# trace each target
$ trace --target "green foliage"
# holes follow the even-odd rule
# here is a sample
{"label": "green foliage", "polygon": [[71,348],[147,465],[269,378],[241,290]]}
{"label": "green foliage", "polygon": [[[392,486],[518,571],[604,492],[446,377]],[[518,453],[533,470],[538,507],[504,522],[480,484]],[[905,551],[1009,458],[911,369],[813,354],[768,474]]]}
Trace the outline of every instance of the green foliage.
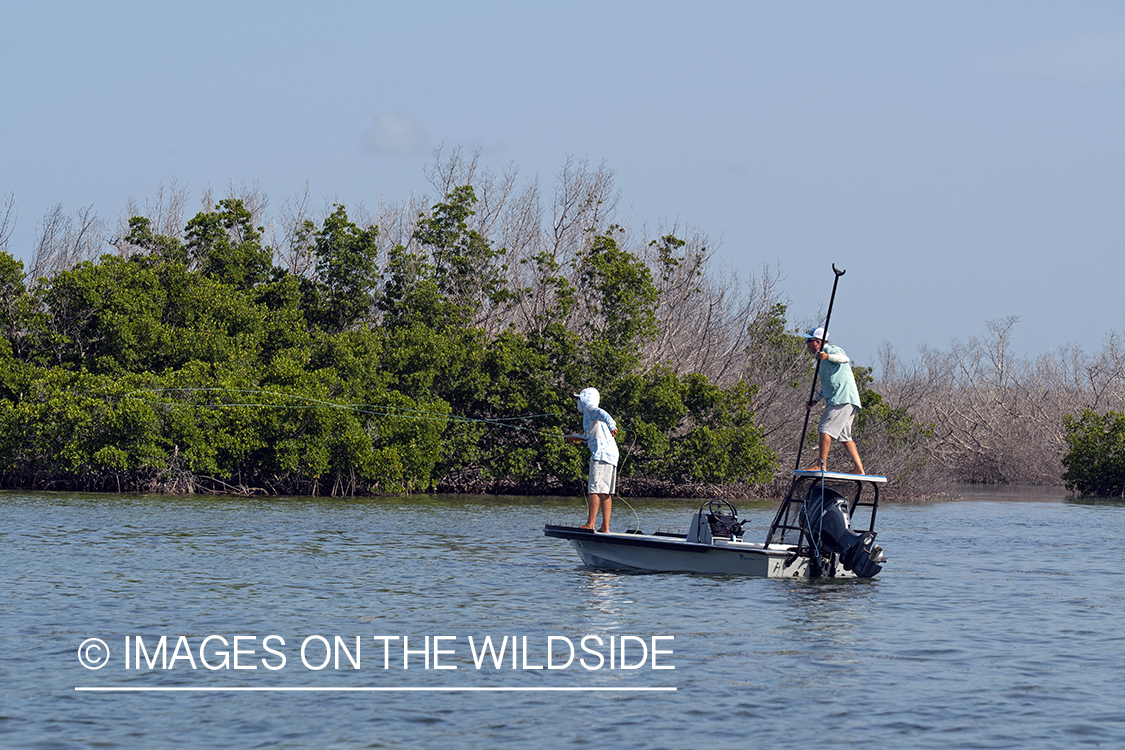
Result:
{"label": "green foliage", "polygon": [[752,367],[763,372],[784,370],[784,364],[780,368],[777,364],[799,361],[808,364],[800,369],[789,368],[789,378],[786,384],[795,389],[807,383],[815,365],[813,359],[807,355],[804,337],[788,330],[787,306],[781,303],[775,303],[769,310],[760,314],[750,323],[751,343],[746,352]]}
{"label": "green foliage", "polygon": [[55,363],[74,367],[85,363],[91,370],[116,374],[147,368],[154,364],[147,355],[164,348],[165,343],[160,317],[166,303],[167,292],[158,274],[150,267],[107,255],[100,263],[82,263],[56,276],[45,294],[45,304],[50,311]]}
{"label": "green foliage", "polygon": [[429,276],[439,294],[457,311],[455,318],[460,322],[469,322],[490,304],[501,304],[512,297],[507,289],[501,259],[505,250],[494,248],[489,240],[467,225],[477,199],[471,186],[466,185],[455,189],[447,195],[445,201],[434,206],[429,215],[421,215],[413,238],[430,249],[432,261],[429,265]]}
{"label": "green foliage", "polygon": [[439,330],[456,325],[463,321],[464,312],[459,305],[445,298],[442,294],[437,281],[435,268],[423,252],[409,250],[400,244],[388,251],[388,262],[378,306],[383,315],[383,325],[389,328],[409,327],[419,325]]}
{"label": "green foliage", "polygon": [[1080,416],[1067,415],[1064,419],[1068,449],[1062,461],[1066,470],[1062,477],[1067,489],[1081,494],[1111,497],[1125,497],[1125,415],[1113,411],[1102,415],[1086,409]]}
{"label": "green foliage", "polygon": [[653,281],[651,271],[645,263],[635,255],[619,247],[613,235],[620,232],[619,227],[612,227],[608,233],[595,237],[590,250],[583,258],[579,292],[585,297],[594,314],[585,325],[585,341],[591,352],[592,376],[598,379],[606,379],[625,374],[638,363],[640,347],[655,337],[657,330],[656,310],[659,300],[659,293]]}
{"label": "green foliage", "polygon": [[544,313],[539,316],[539,322],[545,326],[554,323],[562,323],[571,315],[577,303],[576,290],[565,275],[560,274],[561,266],[557,260],[550,254],[545,251],[534,255],[531,260],[535,263],[537,280],[539,285],[549,290],[553,296],[553,303]]}
{"label": "green foliage", "polygon": [[400,245],[388,250],[388,263],[378,306],[383,315],[385,325],[392,328],[422,325],[438,330],[469,324],[489,306],[502,304],[514,296],[507,288],[500,259],[505,251],[493,247],[489,240],[467,225],[477,199],[471,186],[461,186],[449,193],[443,202],[433,206],[430,213],[421,215],[413,238],[421,247],[412,249]]}
{"label": "green foliage", "polygon": [[[534,257],[538,282],[553,295],[533,330],[526,333],[473,324],[503,311],[517,296],[506,287],[502,251],[469,225],[477,197],[464,185],[421,216],[412,246],[390,248],[384,269],[376,267],[378,229],[357,227],[339,204],[319,228],[307,222],[301,230],[314,264],[308,277],[298,278],[272,266],[272,253],[242,202],[227,199],[188,221],[184,241],[155,234],[148,218],[129,220],[130,255],[81,263],[27,290],[20,261],[0,252],[0,477],[9,484],[119,490],[309,492],[397,492],[429,489],[445,481],[524,482],[558,486],[585,476],[588,452],[561,439],[581,423],[571,393],[593,383],[603,391],[605,406],[619,419],[624,476],[685,482],[768,481],[777,461],[754,424],[753,388],[743,382],[721,389],[701,375],[678,376],[666,368],[640,369],[640,350],[655,335],[658,294],[649,265],[617,244],[617,227],[596,238],[579,258],[579,286],[572,286],[553,256]],[[656,274],[674,271],[683,243],[669,235],[658,248]],[[581,301],[589,315],[573,321]]]}
{"label": "green foliage", "polygon": [[728,389],[718,388],[700,373],[679,377],[666,368],[656,368],[649,373],[624,377],[617,382],[611,394],[612,400],[628,417],[626,421],[632,463],[622,470],[623,475],[664,477],[675,481],[719,483],[729,481],[761,483],[769,480],[777,467],[777,456],[762,442],[760,430],[754,425],[751,401],[755,389],[741,382]]}
{"label": "green foliage", "polygon": [[151,227],[151,222],[148,218],[133,216],[128,223],[130,230],[124,238],[128,243],[141,250],[154,260],[160,262],[170,262],[187,265],[189,261],[188,252],[181,241],[175,238],[155,234]]}
{"label": "green foliage", "polygon": [[272,252],[261,244],[262,230],[253,226],[251,214],[240,199],[226,199],[219,202],[215,211],[202,213],[189,220],[186,231],[187,240],[186,247],[190,259],[205,277],[245,290],[267,280],[272,266]]}
{"label": "green foliage", "polygon": [[[322,228],[314,233],[311,238],[312,252],[315,262],[316,279],[310,282],[306,291],[305,306],[309,319],[329,331],[341,331],[352,327],[369,317],[374,305],[374,293],[378,284],[378,269],[376,264],[378,228],[373,226],[363,229],[349,221],[344,206],[337,204],[334,212],[324,220]],[[303,231],[311,233],[312,223],[307,221]]]}
{"label": "green foliage", "polygon": [[34,301],[24,282],[24,264],[5,251],[0,251],[0,335],[5,343],[5,349],[10,352],[21,352],[35,324]]}

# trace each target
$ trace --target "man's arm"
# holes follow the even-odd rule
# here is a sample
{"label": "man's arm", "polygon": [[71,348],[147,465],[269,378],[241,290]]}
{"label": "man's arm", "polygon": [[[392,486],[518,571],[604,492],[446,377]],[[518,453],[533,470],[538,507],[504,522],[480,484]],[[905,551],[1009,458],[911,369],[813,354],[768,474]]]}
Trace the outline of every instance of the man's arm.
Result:
{"label": "man's arm", "polygon": [[593,414],[596,419],[606,423],[610,429],[611,433],[616,434],[617,428],[616,422],[610,414],[601,408],[593,409]]}

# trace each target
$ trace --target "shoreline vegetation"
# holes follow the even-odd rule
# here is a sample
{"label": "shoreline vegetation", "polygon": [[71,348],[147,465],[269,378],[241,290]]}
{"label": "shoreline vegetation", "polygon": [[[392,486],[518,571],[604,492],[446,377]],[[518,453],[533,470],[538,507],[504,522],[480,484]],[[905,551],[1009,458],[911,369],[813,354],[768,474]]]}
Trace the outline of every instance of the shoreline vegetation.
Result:
{"label": "shoreline vegetation", "polygon": [[[59,205],[45,215],[27,267],[8,250],[16,208],[12,195],[0,200],[0,485],[10,489],[324,496],[403,493],[582,494],[587,452],[561,439],[582,421],[570,394],[593,384],[620,425],[622,497],[774,498],[785,492],[813,371],[800,332],[818,321],[792,321],[774,268],[743,280],[716,265],[707,235],[688,226],[639,231],[620,224],[611,169],[567,159],[547,196],[534,181],[521,184],[514,166],[498,175],[480,166],[477,153],[438,150],[426,174],[436,197],[416,197],[370,210],[333,204],[316,209],[307,191],[273,211],[257,187],[232,188],[220,201],[207,192],[189,219],[187,190],[174,184],[143,207],[130,204],[114,227],[86,209],[69,215]],[[1110,332],[1100,353],[1065,347],[1030,360],[1013,355],[1008,342],[1017,318],[986,322],[987,334],[905,362],[886,344],[877,363],[856,363],[863,408],[856,420],[857,443],[870,471],[888,476],[887,500],[939,497],[954,483],[1043,484],[1120,497],[1125,485],[1125,358],[1119,333]],[[847,457],[834,451],[829,468],[848,471]]]}

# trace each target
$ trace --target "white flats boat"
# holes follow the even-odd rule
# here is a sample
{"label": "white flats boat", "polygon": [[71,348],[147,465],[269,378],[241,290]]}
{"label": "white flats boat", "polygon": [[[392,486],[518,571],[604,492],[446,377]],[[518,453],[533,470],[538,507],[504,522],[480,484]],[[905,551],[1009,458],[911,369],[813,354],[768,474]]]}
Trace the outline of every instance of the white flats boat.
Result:
{"label": "white flats boat", "polygon": [[[547,524],[544,529],[545,536],[569,540],[585,564],[600,569],[741,575],[776,578],[871,578],[880,572],[886,560],[876,542],[875,519],[879,501],[879,486],[886,483],[886,477],[815,471],[794,471],[792,486],[780,505],[763,544],[742,540],[743,522],[738,520],[735,506],[718,498],[704,503],[692,517],[687,534],[627,532],[598,533],[577,527]],[[855,515],[860,508],[867,512],[866,528],[858,530]],[[870,497],[864,497],[864,489],[872,490]],[[842,490],[851,492],[850,500]]]}

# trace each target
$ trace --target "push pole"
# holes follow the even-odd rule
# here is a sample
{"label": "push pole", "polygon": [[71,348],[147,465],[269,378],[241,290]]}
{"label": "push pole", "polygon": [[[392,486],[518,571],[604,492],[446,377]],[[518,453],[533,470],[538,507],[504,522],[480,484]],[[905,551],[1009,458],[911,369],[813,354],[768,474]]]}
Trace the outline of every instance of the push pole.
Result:
{"label": "push pole", "polygon": [[[837,285],[840,277],[845,274],[847,270],[837,270],[833,262],[832,267],[835,276],[828,309],[823,327],[822,347],[827,341],[829,330],[829,326]],[[810,416],[812,410],[806,407],[806,414],[800,438],[796,464],[794,471],[800,470],[804,443]],[[811,402],[816,392],[820,364],[821,360],[817,357],[810,393],[806,403]]]}

